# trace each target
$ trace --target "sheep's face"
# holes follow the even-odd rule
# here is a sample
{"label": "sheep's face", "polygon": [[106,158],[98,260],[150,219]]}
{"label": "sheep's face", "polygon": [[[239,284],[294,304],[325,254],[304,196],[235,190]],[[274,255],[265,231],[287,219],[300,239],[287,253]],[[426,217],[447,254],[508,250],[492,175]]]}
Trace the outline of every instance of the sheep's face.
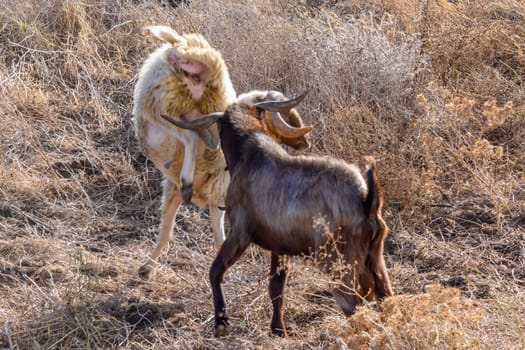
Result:
{"label": "sheep's face", "polygon": [[186,58],[179,52],[185,49],[174,47],[176,48],[169,49],[166,55],[166,59],[169,64],[182,81],[185,81],[192,94],[194,100],[199,100],[203,95],[210,72],[209,67],[198,61]]}
{"label": "sheep's face", "polygon": [[164,59],[179,79],[186,83],[194,100],[199,100],[202,96],[206,88],[207,83],[213,79],[220,79],[223,67],[221,54],[209,45],[202,35],[198,34],[186,34],[180,35],[171,28],[164,26],[153,26],[148,28],[155,36],[167,43],[164,55]]}
{"label": "sheep's face", "polygon": [[206,65],[198,61],[189,59],[184,57],[176,48],[171,48],[168,52],[166,57],[169,64],[177,71],[182,71],[184,75],[196,83],[206,80],[209,69]]}

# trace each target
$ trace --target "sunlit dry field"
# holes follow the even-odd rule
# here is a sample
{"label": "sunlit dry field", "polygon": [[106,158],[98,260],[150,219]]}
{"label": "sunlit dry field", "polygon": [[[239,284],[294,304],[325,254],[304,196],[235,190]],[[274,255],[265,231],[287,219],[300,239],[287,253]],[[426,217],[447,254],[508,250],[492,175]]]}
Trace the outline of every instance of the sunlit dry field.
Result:
{"label": "sunlit dry field", "polygon": [[[1,0],[0,9],[0,348],[14,349],[525,349],[525,30],[525,3],[517,0],[399,0],[299,1],[277,0],[230,1],[62,0]],[[138,70],[147,55],[160,45],[143,27],[156,24],[170,25],[181,33],[199,32],[224,56],[237,93],[258,89],[277,89],[290,96],[308,90],[308,96],[299,108],[307,124],[313,124],[311,153],[334,156],[362,166],[364,155],[374,155],[387,199],[383,214],[390,228],[385,254],[395,295],[380,305],[363,305],[352,318],[345,318],[329,293],[329,279],[308,259],[295,259],[286,289],[285,315],[290,337],[282,339],[270,335],[271,305],[268,292],[269,253],[253,246],[227,273],[224,288],[231,324],[227,337],[213,338],[213,308],[208,272],[215,253],[208,212],[187,204],[179,210],[171,242],[151,280],[141,280],[137,272],[154,246],[160,218],[161,174],[141,153],[132,126],[132,96]]]}

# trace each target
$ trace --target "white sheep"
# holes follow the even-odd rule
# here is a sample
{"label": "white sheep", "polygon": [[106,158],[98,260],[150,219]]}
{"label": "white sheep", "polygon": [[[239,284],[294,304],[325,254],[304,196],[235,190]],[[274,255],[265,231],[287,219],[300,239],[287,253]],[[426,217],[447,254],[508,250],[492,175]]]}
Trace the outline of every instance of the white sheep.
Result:
{"label": "white sheep", "polygon": [[236,100],[236,93],[231,82],[227,68],[220,52],[211,47],[207,41],[199,34],[189,34],[179,35],[173,29],[163,26],[147,27],[155,36],[167,42],[152,53],[141,67],[135,88],[133,113],[137,137],[144,154],[164,175],[162,212],[160,233],[157,244],[149,260],[139,270],[140,276],[148,278],[157,259],[168,242],[178,207],[184,201],[192,201],[201,206],[209,205],[212,226],[216,247],[224,240],[224,211],[218,208],[224,206],[224,196],[229,180],[223,155],[218,148],[218,130],[206,131],[202,136],[208,148],[196,133],[175,128],[159,117],[164,112],[182,120],[192,120],[203,114],[225,110],[228,105]]}
{"label": "white sheep", "polygon": [[[224,201],[228,184],[230,180],[223,154],[219,147],[219,140],[217,126],[197,133],[192,131],[180,129],[162,119],[160,114],[166,114],[183,121],[194,120],[205,114],[224,111],[230,104],[236,101],[236,95],[225,63],[220,52],[210,46],[208,42],[199,34],[186,34],[180,35],[171,28],[163,26],[147,27],[155,36],[163,40],[165,44],[153,52],[146,60],[140,70],[134,93],[134,107],[133,111],[136,133],[140,145],[145,155],[164,175],[162,211],[160,232],[156,246],[147,262],[139,268],[139,275],[144,278],[149,277],[164,247],[168,244],[176,213],[181,203],[191,201],[202,207],[209,206],[213,234],[216,248],[220,246],[224,240]],[[271,133],[277,135],[276,127],[285,132],[287,119],[293,126],[302,126],[302,121],[299,115],[293,108],[279,116],[269,127]],[[280,93],[271,91],[257,91],[243,95],[242,100],[248,103],[286,98]],[[281,132],[282,142],[297,149],[309,146],[304,135],[297,136]],[[262,111],[261,116],[267,118]]]}

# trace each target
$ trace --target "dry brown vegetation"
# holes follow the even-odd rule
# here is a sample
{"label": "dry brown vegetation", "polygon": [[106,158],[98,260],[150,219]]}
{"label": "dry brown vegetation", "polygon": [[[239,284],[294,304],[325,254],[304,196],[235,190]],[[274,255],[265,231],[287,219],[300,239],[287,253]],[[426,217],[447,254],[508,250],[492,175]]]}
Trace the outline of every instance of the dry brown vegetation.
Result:
{"label": "dry brown vegetation", "polygon": [[[86,349],[90,348],[157,349],[259,348],[328,349],[514,349],[525,348],[525,71],[525,4],[518,0],[396,0],[302,1],[272,0],[202,1],[2,0],[0,10],[0,347],[11,349]],[[200,32],[224,54],[238,93],[255,88],[280,90],[289,95],[309,89],[308,99],[300,108],[306,122],[314,124],[312,153],[329,154],[358,163],[366,153],[376,156],[388,203],[384,215],[392,231],[385,250],[395,294],[380,307],[366,304],[352,318],[345,319],[327,292],[328,280],[309,262],[296,258],[287,288],[285,316],[291,335],[287,340],[269,336],[270,304],[267,294],[268,254],[254,247],[227,273],[225,292],[231,318],[230,336],[214,340],[211,293],[206,276],[214,254],[207,213],[192,206],[182,207],[169,251],[151,282],[138,279],[137,270],[154,244],[159,218],[160,174],[140,153],[131,126],[132,93],[139,65],[159,43],[141,31],[148,24],[169,24],[181,32]]]}

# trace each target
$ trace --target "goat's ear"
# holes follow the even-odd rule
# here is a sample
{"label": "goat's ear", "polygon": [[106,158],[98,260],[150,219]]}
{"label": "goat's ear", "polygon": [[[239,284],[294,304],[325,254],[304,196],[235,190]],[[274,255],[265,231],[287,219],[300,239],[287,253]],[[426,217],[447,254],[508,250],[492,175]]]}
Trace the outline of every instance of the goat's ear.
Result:
{"label": "goat's ear", "polygon": [[203,141],[207,145],[205,146],[211,150],[217,150],[219,147],[219,137],[213,133],[208,129],[203,129],[205,130],[200,130],[196,132]]}
{"label": "goat's ear", "polygon": [[367,181],[368,193],[364,205],[365,210],[371,220],[376,220],[378,216],[380,216],[384,200],[384,196],[382,188],[377,178],[376,171],[376,163],[375,159],[371,156],[365,156],[365,161],[367,162],[366,181]]}

